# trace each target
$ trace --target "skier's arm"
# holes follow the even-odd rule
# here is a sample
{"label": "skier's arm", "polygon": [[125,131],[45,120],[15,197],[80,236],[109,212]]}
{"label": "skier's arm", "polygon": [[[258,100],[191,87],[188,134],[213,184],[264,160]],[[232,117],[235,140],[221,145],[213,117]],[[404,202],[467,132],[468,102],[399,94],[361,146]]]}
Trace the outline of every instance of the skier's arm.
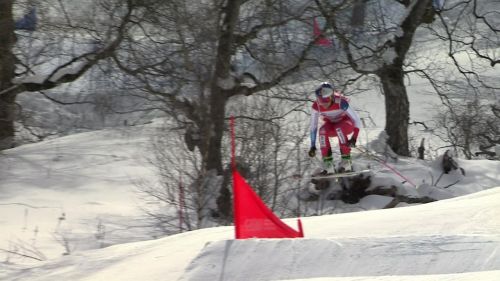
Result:
{"label": "skier's arm", "polygon": [[358,135],[361,125],[361,121],[359,115],[351,108],[353,107],[349,107],[346,111],[346,113],[350,119],[354,122],[354,130],[352,138],[357,139]]}
{"label": "skier's arm", "polygon": [[356,145],[357,139],[361,125],[361,121],[358,115],[352,108],[347,101],[343,100],[342,102],[341,100],[341,107],[345,112],[349,118],[353,121],[354,124],[353,133],[351,137],[348,141],[349,146],[355,147]]}
{"label": "skier's arm", "polygon": [[310,137],[311,145],[310,143],[311,148],[316,146],[316,140],[318,125],[319,112],[317,111],[313,108],[311,113],[310,128]]}

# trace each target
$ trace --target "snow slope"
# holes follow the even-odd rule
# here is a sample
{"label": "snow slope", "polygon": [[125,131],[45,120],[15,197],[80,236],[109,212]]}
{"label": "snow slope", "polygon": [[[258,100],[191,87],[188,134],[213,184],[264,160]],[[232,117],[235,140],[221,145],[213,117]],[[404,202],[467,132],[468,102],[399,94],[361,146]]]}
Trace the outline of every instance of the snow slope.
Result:
{"label": "snow slope", "polygon": [[[72,252],[99,247],[98,243],[113,244],[141,240],[149,238],[134,227],[140,216],[138,208],[139,200],[134,182],[142,178],[152,178],[154,174],[145,157],[148,150],[149,137],[154,129],[154,125],[146,126],[111,129],[77,134],[19,147],[1,152],[0,159],[0,249],[10,249],[21,246],[36,248],[47,258],[57,257],[69,250]],[[95,237],[99,223],[105,227],[107,236],[105,241],[98,241]],[[65,249],[62,239],[68,240],[70,249]],[[10,262],[20,262],[15,256],[11,256]]]}
{"label": "snow slope", "polygon": [[[157,124],[144,126],[109,129],[72,135],[0,152],[0,280],[92,280],[345,280],[500,280],[500,161],[456,159],[467,173],[458,184],[444,190],[419,184],[435,181],[439,175],[435,162],[404,158],[390,164],[421,186],[413,192],[424,193],[431,192],[454,198],[428,204],[392,209],[302,218],[306,238],[274,240],[258,239],[235,241],[232,227],[220,227],[195,231],[149,241],[132,242],[151,238],[141,226],[140,197],[136,192],[138,180],[156,178],[153,168],[147,163],[149,140]],[[371,114],[374,123],[360,133],[360,146],[372,143],[380,133],[384,116],[376,105],[384,102],[379,95],[369,94],[354,99],[358,108]],[[40,262],[9,254],[4,251],[17,251],[21,247],[38,250],[46,261]],[[430,115],[427,106],[433,105],[427,96],[422,103],[415,94],[412,98],[412,114]],[[357,211],[371,209],[380,198],[372,195],[353,207],[340,204],[334,207],[339,213],[342,206]],[[402,180],[386,169],[376,168],[379,182]],[[454,174],[442,177],[439,186],[445,186],[455,181],[459,175]],[[369,161],[355,155],[355,160],[362,165]],[[105,238],[96,238],[104,227]],[[293,218],[290,223],[294,228],[297,222]]]}
{"label": "snow slope", "polygon": [[[151,136],[154,132],[158,123],[143,126],[109,129],[77,134],[19,147],[1,152],[0,161],[0,249],[9,249],[24,245],[30,245],[42,252],[45,258],[55,258],[68,252],[74,253],[88,249],[152,238],[143,228],[143,215],[140,210],[142,202],[138,193],[136,183],[145,179],[155,179],[157,176],[147,160],[151,153],[148,149]],[[441,178],[438,186],[445,186],[459,178],[461,182],[447,189],[429,188],[424,184],[416,189],[407,184],[406,191],[426,195],[433,192],[435,197],[449,198],[468,194],[500,185],[500,161],[479,160],[469,161],[457,159],[468,174],[462,178],[457,171]],[[439,167],[432,167],[432,162],[401,158],[397,163],[390,164],[417,184],[428,183],[439,176]],[[351,205],[338,202],[325,202],[323,214],[333,208],[335,213],[366,210],[378,208],[387,204],[387,198],[374,195],[362,199],[360,204]],[[386,184],[388,179],[400,182],[400,178],[390,171],[379,165],[373,181]],[[104,227],[105,237],[100,240],[96,238],[100,226]],[[356,157],[355,162],[364,164],[374,161]],[[10,262],[28,262],[11,255]],[[62,240],[67,240],[70,249],[67,249]]]}
{"label": "snow slope", "polygon": [[345,280],[500,280],[500,191],[500,186],[495,188],[462,197],[411,207],[303,218],[306,239],[263,239],[233,240],[233,227],[221,227],[199,230],[150,241],[132,243],[84,252],[47,262],[42,265],[20,271],[5,271],[1,280],[151,280]]}

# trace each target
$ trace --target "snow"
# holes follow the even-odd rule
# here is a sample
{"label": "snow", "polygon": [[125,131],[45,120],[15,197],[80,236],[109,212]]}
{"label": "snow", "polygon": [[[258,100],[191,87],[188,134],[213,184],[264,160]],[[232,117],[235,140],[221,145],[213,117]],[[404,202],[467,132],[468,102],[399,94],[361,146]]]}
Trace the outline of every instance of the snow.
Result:
{"label": "snow", "polygon": [[263,239],[233,240],[233,227],[219,227],[189,232],[155,240],[113,246],[103,249],[83,252],[46,262],[39,266],[7,275],[1,280],[345,280],[497,280],[500,275],[500,186],[470,195],[423,205],[402,208],[303,218],[306,239]]}
{"label": "snow", "polygon": [[[134,180],[153,175],[152,169],[145,163],[146,159],[142,156],[147,149],[148,137],[153,128],[137,128],[105,130],[72,135],[38,143],[23,146],[2,152],[0,159],[1,170],[0,222],[3,229],[0,233],[0,249],[8,249],[12,242],[33,244],[49,258],[60,256],[64,247],[55,241],[54,235],[61,235],[72,240],[73,251],[94,248],[98,241],[94,237],[99,221],[108,227],[107,232],[116,232],[108,243],[113,243],[130,241],[131,233],[120,228],[130,227],[138,212],[137,196],[134,184]],[[127,240],[122,240],[121,233],[125,233]]]}
{"label": "snow", "polygon": [[[140,196],[137,192],[137,183],[145,179],[154,179],[157,175],[148,161],[150,138],[159,124],[153,123],[142,126],[113,128],[61,137],[0,152],[0,259],[0,280],[27,280],[31,281],[56,280],[88,281],[105,280],[277,280],[340,281],[379,280],[383,281],[478,280],[500,280],[500,161],[455,159],[466,172],[465,177],[457,170],[440,177],[438,156],[426,161],[400,157],[398,161],[388,163],[414,182],[417,188],[405,183],[406,193],[442,199],[428,204],[398,204],[397,208],[383,209],[393,198],[370,194],[354,206],[340,205],[335,208],[349,208],[357,212],[302,218],[305,239],[261,239],[235,240],[233,226],[210,228],[154,239],[144,230]],[[374,122],[360,132],[359,144],[383,151],[381,131],[384,123],[383,98],[369,91],[365,96],[352,97],[353,104]],[[427,120],[432,118],[429,108],[434,104],[430,95],[422,95],[423,84],[413,83],[409,92],[419,94],[410,96],[412,120]],[[356,165],[373,165],[374,183],[387,186],[403,180],[385,167],[356,154]],[[37,250],[45,261],[37,261],[6,254],[5,250],[15,251],[21,247]],[[295,218],[284,220],[295,228]],[[413,132],[417,140],[424,136],[422,132]]]}
{"label": "snow", "polygon": [[14,85],[15,84],[31,83],[40,84],[42,83],[46,80],[47,76],[46,74],[40,74],[38,75],[34,75],[28,76],[21,78],[15,78],[13,81]]}
{"label": "snow", "polygon": [[86,63],[80,62],[78,63],[73,63],[77,65],[72,65],[59,69],[54,73],[50,75],[50,77],[49,81],[53,82],[57,82],[60,78],[66,75],[74,75],[81,71],[82,68],[86,66]]}
{"label": "snow", "polygon": [[393,198],[388,196],[376,195],[367,195],[360,200],[360,205],[362,209],[367,210],[381,209],[383,208],[393,201]]}
{"label": "snow", "polygon": [[[359,212],[301,218],[306,238],[300,239],[262,239],[234,240],[234,228],[230,226],[202,229],[153,240],[139,241],[151,238],[141,229],[140,200],[133,182],[156,176],[147,161],[149,139],[157,123],[141,126],[109,129],[72,135],[3,151],[0,158],[1,171],[0,198],[0,249],[12,249],[16,245],[34,245],[48,260],[42,262],[25,260],[11,256],[8,262],[0,263],[0,280],[121,280],[330,280],[352,281],[357,280],[500,280],[500,161],[456,159],[466,171],[466,177],[455,171],[440,178],[439,186],[445,186],[460,178],[460,183],[446,189],[433,186],[438,176],[439,158],[429,161],[402,158],[391,165],[416,182],[419,188],[406,188],[411,192],[444,200],[422,205],[399,204],[397,208],[379,210],[393,198],[377,195],[368,195],[357,206]],[[384,185],[400,179],[390,171],[381,167],[374,181]],[[361,144],[378,143],[380,129],[369,128]],[[359,99],[359,107],[373,108],[379,97],[373,95]],[[99,222],[106,227],[106,238],[102,240],[96,238]],[[68,256],[61,239],[70,241]],[[295,228],[296,219],[284,220]],[[367,159],[358,159],[362,165]],[[379,118],[375,124],[384,123]]]}

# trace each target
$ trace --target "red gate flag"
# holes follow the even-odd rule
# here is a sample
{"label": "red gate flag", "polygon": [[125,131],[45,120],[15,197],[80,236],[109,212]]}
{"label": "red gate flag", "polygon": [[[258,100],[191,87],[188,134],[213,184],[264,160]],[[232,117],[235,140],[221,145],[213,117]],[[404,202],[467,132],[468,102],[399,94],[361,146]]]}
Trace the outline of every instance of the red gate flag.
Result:
{"label": "red gate flag", "polygon": [[316,37],[315,43],[316,45],[325,46],[331,46],[332,44],[332,43],[329,39],[325,38],[321,31],[321,30],[317,21],[316,18],[314,18],[313,23],[313,34],[315,39]]}
{"label": "red gate flag", "polygon": [[304,237],[300,219],[298,219],[298,231],[293,229],[278,218],[264,203],[251,187],[240,174],[237,170],[233,169],[234,212],[234,219],[236,239],[259,238],[291,238]]}
{"label": "red gate flag", "polygon": [[298,218],[298,231],[294,230],[282,221],[270,210],[236,169],[235,152],[234,116],[231,116],[230,122],[231,134],[231,163],[233,179],[233,200],[235,233],[236,239],[259,238],[291,238],[304,237],[301,221]]}

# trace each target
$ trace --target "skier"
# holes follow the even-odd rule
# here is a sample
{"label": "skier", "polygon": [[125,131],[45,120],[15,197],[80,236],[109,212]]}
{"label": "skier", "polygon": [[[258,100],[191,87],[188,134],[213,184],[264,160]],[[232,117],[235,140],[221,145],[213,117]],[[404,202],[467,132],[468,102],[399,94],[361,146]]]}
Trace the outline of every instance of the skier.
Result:
{"label": "skier", "polygon": [[[311,120],[310,125],[310,135],[311,145],[308,153],[310,157],[316,157],[316,139],[318,128],[318,121],[320,118],[325,122],[319,129],[319,140],[324,169],[321,173],[326,175],[333,166],[333,160],[331,146],[329,137],[338,137],[341,156],[341,161],[336,171],[342,173],[353,171],[350,152],[351,148],[355,146],[361,125],[360,119],[358,115],[350,106],[347,98],[342,95],[339,91],[336,91],[333,85],[327,82],[323,82],[315,91],[316,99],[312,106]],[[352,137],[348,137],[352,132]]]}

